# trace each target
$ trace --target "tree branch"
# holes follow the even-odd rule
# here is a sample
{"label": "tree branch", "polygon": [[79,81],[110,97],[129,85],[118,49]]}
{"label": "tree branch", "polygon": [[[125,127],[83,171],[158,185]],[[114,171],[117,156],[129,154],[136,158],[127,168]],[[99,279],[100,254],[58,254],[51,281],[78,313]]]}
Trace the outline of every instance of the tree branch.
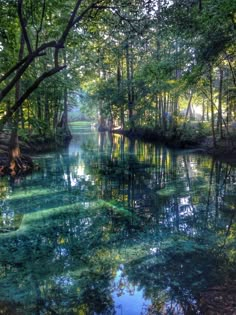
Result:
{"label": "tree branch", "polygon": [[[32,51],[31,44],[27,33],[26,26],[23,16],[22,10],[23,2],[25,0],[18,0],[18,14],[23,35],[29,52],[28,56],[14,66],[1,78],[1,82],[11,75],[15,71],[17,70],[16,74],[6,86],[0,93],[0,101],[8,94],[28,68],[32,63],[35,58],[43,54],[45,49],[51,47],[55,47],[54,60],[55,67],[49,71],[43,73],[26,91],[17,102],[14,104],[6,115],[1,118],[0,124],[3,125],[14,113],[22,104],[27,97],[38,87],[40,83],[48,77],[53,75],[58,72],[62,70],[65,66],[59,66],[59,50],[64,47],[65,42],[72,27],[82,19],[88,12],[94,8],[98,9],[97,5],[105,0],[98,0],[89,5],[77,16],[79,8],[81,7],[83,0],[77,0],[75,4],[74,8],[68,20],[68,22],[61,36],[58,41],[54,41],[43,44],[38,48]],[[45,8],[44,7],[42,14],[43,18]]]}
{"label": "tree branch", "polygon": [[23,64],[19,62],[16,66],[14,66],[8,73],[8,77],[15,69],[20,67],[20,68],[14,77],[0,93],[0,102],[5,97],[14,86],[16,83],[21,77],[26,70],[35,58],[42,55],[42,53],[41,52],[50,47],[56,47],[57,43],[54,41],[53,41],[43,44],[37,49],[33,52],[26,57],[28,58],[23,58],[24,62]]}
{"label": "tree branch", "polygon": [[35,48],[37,49],[39,41],[39,35],[42,30],[44,17],[45,16],[46,4],[46,0],[43,0],[43,4],[41,17],[39,27],[40,28],[36,29],[36,39]]}
{"label": "tree branch", "polygon": [[65,65],[63,66],[57,67],[45,72],[38,78],[37,78],[34,82],[25,92],[16,102],[2,118],[1,117],[0,124],[0,131],[2,128],[8,120],[8,119],[12,117],[12,116],[21,106],[24,101],[31,95],[33,91],[37,89],[41,82],[45,80],[47,78],[55,74],[65,68],[66,67]]}
{"label": "tree branch", "polygon": [[77,2],[71,14],[70,18],[64,31],[57,43],[57,46],[55,50],[54,56],[55,66],[58,66],[59,61],[58,60],[59,50],[64,47],[65,42],[70,31],[72,27],[80,21],[86,14],[88,12],[93,8],[100,2],[104,0],[98,0],[87,7],[80,15],[76,17],[78,11],[80,7],[83,0],[77,0]]}
{"label": "tree branch", "polygon": [[28,54],[27,56],[20,61],[16,64],[7,72],[0,78],[0,83],[1,83],[5,80],[16,70],[25,63],[29,56]]}
{"label": "tree branch", "polygon": [[80,22],[80,19],[81,21],[83,17],[92,9],[97,8],[102,9],[105,7],[101,7],[97,6],[99,2],[102,2],[102,0],[100,0],[96,1],[95,3],[93,3],[85,9],[84,10],[73,22],[71,26],[72,27],[79,22]]}
{"label": "tree branch", "polygon": [[82,0],[77,0],[77,2],[71,14],[70,18],[64,31],[62,35],[58,41],[58,44],[64,45],[65,42],[71,28],[73,27],[74,23],[73,23],[74,21],[79,8],[82,2]]}
{"label": "tree branch", "polygon": [[[130,18],[125,17],[119,13],[119,12],[118,8],[115,12],[117,15],[121,20],[122,21],[126,21],[134,31],[138,34],[140,33],[134,26],[132,23],[133,22],[135,21],[133,19],[128,19]],[[136,20],[135,20],[136,23],[138,21]]]}
{"label": "tree branch", "polygon": [[18,0],[18,8],[17,6],[18,11],[18,15],[22,31],[27,47],[27,48],[29,52],[29,54],[32,53],[32,50],[30,42],[26,28],[25,23],[23,16],[22,10],[23,0]]}
{"label": "tree branch", "polygon": [[[1,83],[5,80],[15,71],[21,66],[23,65],[21,64],[24,64],[29,57],[29,55],[28,55],[20,61],[15,65],[7,72],[0,78],[0,83]],[[37,57],[40,57],[46,55],[46,53],[39,53]]]}

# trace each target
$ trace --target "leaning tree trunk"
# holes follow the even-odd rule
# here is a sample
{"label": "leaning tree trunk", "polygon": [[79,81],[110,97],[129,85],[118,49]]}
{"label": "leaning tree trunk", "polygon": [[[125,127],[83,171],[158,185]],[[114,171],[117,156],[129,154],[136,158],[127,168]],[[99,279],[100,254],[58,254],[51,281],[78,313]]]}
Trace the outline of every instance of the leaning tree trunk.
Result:
{"label": "leaning tree trunk", "polygon": [[[23,167],[21,160],[21,154],[18,137],[18,129],[19,113],[19,109],[15,114],[13,120],[11,118],[12,122],[12,129],[9,144],[9,168],[12,172],[16,172],[17,171]],[[21,33],[20,45],[19,56],[19,61],[21,61],[23,57],[24,51],[24,43],[25,45],[23,33]],[[21,80],[18,80],[15,86],[15,99],[16,103],[19,100],[20,96],[21,84]]]}
{"label": "leaning tree trunk", "polygon": [[[10,119],[12,120],[12,129],[10,138],[9,143],[9,147],[8,151],[9,151],[7,170],[8,168],[10,172],[13,175],[20,171],[26,171],[32,168],[33,167],[33,163],[30,157],[23,156],[21,153],[18,136],[19,109],[15,114],[14,116],[14,120]],[[15,87],[15,99],[16,103],[20,98],[21,90],[21,82],[22,81],[18,80]],[[24,38],[22,33],[21,35],[20,46],[19,57],[19,61],[21,61],[23,57],[24,51]]]}
{"label": "leaning tree trunk", "polygon": [[189,115],[191,119],[192,117],[192,108],[191,110],[192,103],[193,93],[194,92],[190,91],[190,96],[186,112],[185,118],[185,122],[186,122],[188,118],[188,114]]}

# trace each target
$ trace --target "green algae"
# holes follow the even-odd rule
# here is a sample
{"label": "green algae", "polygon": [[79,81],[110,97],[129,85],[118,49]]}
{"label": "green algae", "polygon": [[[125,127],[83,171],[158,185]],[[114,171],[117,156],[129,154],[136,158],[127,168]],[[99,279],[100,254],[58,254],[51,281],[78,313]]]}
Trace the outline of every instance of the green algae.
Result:
{"label": "green algae", "polygon": [[[133,296],[154,307],[159,299],[166,305],[173,303],[198,310],[198,295],[207,288],[223,282],[230,277],[235,277],[235,250],[236,228],[234,213],[236,194],[234,182],[236,171],[233,167],[228,174],[227,164],[213,162],[209,157],[170,151],[157,146],[141,143],[132,146],[123,138],[113,138],[113,145],[106,135],[102,146],[97,144],[97,133],[87,133],[74,138],[68,151],[60,153],[60,160],[52,154],[40,158],[45,168],[24,178],[4,179],[1,186],[1,219],[0,224],[2,228],[15,227],[0,234],[0,303],[6,304],[6,312],[13,308],[22,314],[113,314],[119,312],[119,300],[118,295],[126,297],[126,303],[131,303],[136,311],[131,297]],[[59,167],[55,161],[60,161]]]}

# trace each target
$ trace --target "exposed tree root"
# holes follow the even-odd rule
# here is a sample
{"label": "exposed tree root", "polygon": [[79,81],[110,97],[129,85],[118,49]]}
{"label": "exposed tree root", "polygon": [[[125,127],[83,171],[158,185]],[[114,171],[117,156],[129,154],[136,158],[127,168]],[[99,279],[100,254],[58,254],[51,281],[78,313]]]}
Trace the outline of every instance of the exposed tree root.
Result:
{"label": "exposed tree root", "polygon": [[24,155],[20,155],[20,157],[14,157],[16,158],[10,160],[5,156],[1,156],[0,159],[0,176],[6,175],[10,175],[9,174],[13,176],[22,173],[20,174],[25,173],[30,171],[35,168],[32,160],[29,156]]}
{"label": "exposed tree root", "polygon": [[27,156],[23,155],[20,155],[20,157],[16,157],[10,161],[9,170],[15,172],[13,171],[18,172],[20,171],[23,172],[31,170],[33,167],[33,162],[31,158]]}
{"label": "exposed tree root", "polygon": [[13,131],[11,134],[7,133],[0,133],[0,176],[7,175],[14,175],[27,172],[33,169],[34,167],[32,159],[28,156],[23,154],[21,154],[20,147],[21,143],[18,139],[18,137],[17,132]]}

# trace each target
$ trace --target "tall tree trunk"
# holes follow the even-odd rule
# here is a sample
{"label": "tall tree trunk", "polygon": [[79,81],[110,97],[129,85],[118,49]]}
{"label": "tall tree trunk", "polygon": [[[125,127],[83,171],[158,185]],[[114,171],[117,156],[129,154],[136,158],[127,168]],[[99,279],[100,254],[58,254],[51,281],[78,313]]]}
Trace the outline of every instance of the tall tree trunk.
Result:
{"label": "tall tree trunk", "polygon": [[223,70],[224,69],[220,68],[219,86],[219,90],[218,103],[218,111],[217,128],[218,133],[219,132],[221,140],[223,138],[223,134],[222,121],[222,102],[223,86]]}
{"label": "tall tree trunk", "polygon": [[167,126],[167,119],[166,104],[166,92],[163,93],[163,97],[162,99],[163,101],[162,106],[163,104],[162,111],[163,127],[164,134],[166,132]]}
{"label": "tall tree trunk", "polygon": [[216,137],[215,132],[214,115],[214,108],[213,91],[213,87],[212,72],[212,68],[210,68],[209,78],[210,88],[210,98],[211,114],[211,124],[212,134],[213,142],[213,146],[216,147]]}
{"label": "tall tree trunk", "polygon": [[37,117],[39,121],[42,121],[42,113],[41,102],[41,98],[39,93],[37,96]]}
{"label": "tall tree trunk", "polygon": [[64,110],[63,108],[64,114],[64,126],[66,130],[68,127],[68,90],[66,86],[65,85],[64,92]]}
{"label": "tall tree trunk", "polygon": [[124,111],[123,102],[121,98],[122,98],[122,76],[121,67],[120,56],[118,56],[117,73],[117,80],[118,100],[118,104],[120,108],[120,112],[121,128],[124,129]]}
{"label": "tall tree trunk", "polygon": [[[62,140],[64,142],[66,142],[72,138],[72,137],[68,124],[68,90],[67,86],[65,85],[64,89],[64,93],[63,98],[64,99],[63,103],[63,114],[61,122],[61,124]],[[66,50],[64,50],[63,53],[64,64],[68,63],[67,62]],[[65,71],[64,78],[65,84],[66,84],[66,80],[67,78],[66,73]]]}
{"label": "tall tree trunk", "polygon": [[205,100],[203,97],[202,102],[202,123],[205,119]]}
{"label": "tall tree trunk", "polygon": [[23,129],[25,129],[25,123],[24,116],[23,107],[20,107],[19,111],[20,115],[20,121],[22,130]]}
{"label": "tall tree trunk", "polygon": [[133,110],[132,87],[132,76],[131,63],[130,50],[130,46],[128,41],[127,39],[126,52],[126,59],[127,77],[127,86],[128,92],[127,90],[128,96],[128,116],[130,128],[132,131],[133,127]]}
{"label": "tall tree trunk", "polygon": [[[64,126],[67,131],[68,127],[68,89],[66,85],[65,84],[64,91],[64,120],[65,126]],[[67,62],[66,50],[63,50],[63,54],[64,64],[68,63]],[[66,81],[66,77],[67,79],[66,73],[65,71],[64,75],[65,83]]]}
{"label": "tall tree trunk", "polygon": [[207,122],[211,121],[210,120],[209,113],[209,105],[207,100],[206,109],[206,114]]}
{"label": "tall tree trunk", "polygon": [[163,106],[163,100],[161,92],[159,95],[159,123],[161,128],[163,129],[163,123],[164,117],[163,119],[164,115]]}
{"label": "tall tree trunk", "polygon": [[156,94],[155,99],[155,127],[157,127],[158,123],[158,94]]}
{"label": "tall tree trunk", "polygon": [[50,130],[50,121],[49,106],[48,94],[47,87],[44,92],[45,93],[44,106],[44,120],[47,124],[48,127],[46,131],[45,129],[46,132]]}
{"label": "tall tree trunk", "polygon": [[229,118],[231,118],[230,115],[230,111],[229,96],[229,91],[227,91],[226,105],[227,111],[226,123],[227,133],[229,133],[229,124],[231,119]]}
{"label": "tall tree trunk", "polygon": [[[12,172],[14,172],[23,167],[23,166],[20,159],[21,159],[21,153],[19,144],[18,133],[19,112],[19,109],[15,114],[12,120],[12,129],[9,144],[9,167]],[[20,62],[23,59],[24,49],[24,38],[23,33],[21,33],[20,42],[20,48],[18,58]],[[15,99],[16,103],[19,100],[21,92],[21,80],[16,81],[15,90]]]}

